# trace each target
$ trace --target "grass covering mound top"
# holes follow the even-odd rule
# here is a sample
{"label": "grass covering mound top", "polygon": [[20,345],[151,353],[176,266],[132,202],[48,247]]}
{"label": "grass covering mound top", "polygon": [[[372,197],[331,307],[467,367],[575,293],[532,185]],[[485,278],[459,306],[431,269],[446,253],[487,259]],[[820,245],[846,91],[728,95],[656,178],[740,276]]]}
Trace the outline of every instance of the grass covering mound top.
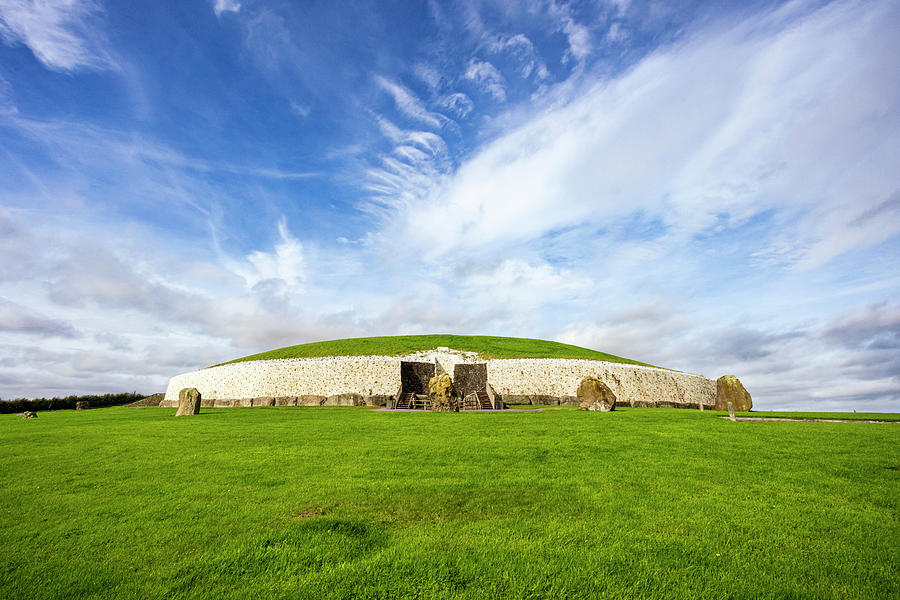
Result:
{"label": "grass covering mound top", "polygon": [[398,356],[445,347],[467,352],[476,352],[482,359],[503,358],[547,358],[582,359],[648,366],[653,365],[582,347],[545,340],[507,337],[438,334],[434,335],[420,335],[355,338],[317,342],[291,346],[239,358],[223,364],[247,361],[334,356]]}

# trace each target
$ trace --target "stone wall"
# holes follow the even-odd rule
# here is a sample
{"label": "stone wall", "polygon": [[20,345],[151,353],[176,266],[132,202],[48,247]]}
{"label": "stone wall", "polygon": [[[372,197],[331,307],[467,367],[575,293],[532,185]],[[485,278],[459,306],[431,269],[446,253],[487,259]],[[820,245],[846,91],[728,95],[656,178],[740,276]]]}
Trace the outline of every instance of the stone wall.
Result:
{"label": "stone wall", "polygon": [[573,404],[578,384],[584,377],[593,376],[607,384],[617,397],[619,403],[635,406],[674,406],[698,408],[701,402],[707,408],[715,405],[716,393],[716,382],[701,376],[655,368],[587,360],[553,359],[497,359],[487,361],[488,381],[506,404]]}
{"label": "stone wall", "polygon": [[462,397],[480,391],[485,391],[487,383],[487,367],[485,363],[477,363],[471,364],[457,363],[454,368],[452,378],[455,390]]}
{"label": "stone wall", "polygon": [[[401,361],[429,362],[450,368],[448,374],[454,375],[454,364],[484,362],[468,356],[454,355],[451,351],[432,356],[422,353],[405,357],[334,357],[241,362],[201,370],[176,376],[171,379],[162,406],[176,406],[181,388],[195,387],[201,392],[204,406],[259,406],[382,405],[397,392],[401,381]],[[585,360],[553,359],[496,359],[486,361],[488,382],[506,404],[573,404],[578,383],[586,376],[596,376],[612,389],[621,404],[636,406],[675,406],[697,408],[702,403],[705,408],[715,406],[716,382],[701,376],[649,367]]]}
{"label": "stone wall", "polygon": [[404,392],[408,393],[427,394],[429,390],[429,383],[436,373],[436,366],[435,362],[422,362],[400,361],[400,377]]}
{"label": "stone wall", "polygon": [[242,406],[267,405],[269,399],[275,399],[275,405],[337,405],[384,404],[387,398],[395,394],[400,386],[400,359],[391,357],[328,357],[324,358],[290,359],[239,362],[182,374],[170,379],[162,406],[176,406],[180,388],[196,387],[200,392],[204,402],[219,406]]}

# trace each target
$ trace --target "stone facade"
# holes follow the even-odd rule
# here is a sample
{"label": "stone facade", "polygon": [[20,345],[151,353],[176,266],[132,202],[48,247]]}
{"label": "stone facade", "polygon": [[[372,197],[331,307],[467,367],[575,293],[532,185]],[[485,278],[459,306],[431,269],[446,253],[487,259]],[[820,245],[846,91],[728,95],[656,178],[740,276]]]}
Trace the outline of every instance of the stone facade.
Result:
{"label": "stone facade", "polygon": [[487,361],[489,382],[506,404],[562,404],[576,406],[575,394],[581,380],[591,375],[605,383],[614,393],[620,406],[671,406],[697,408],[702,403],[705,408],[713,408],[716,398],[716,382],[702,376],[650,367],[586,360],[554,359],[501,359]]}
{"label": "stone facade", "polygon": [[553,359],[499,359],[483,361],[470,354],[440,349],[436,352],[400,357],[373,356],[363,357],[332,357],[241,362],[201,370],[176,376],[171,379],[162,406],[177,406],[179,390],[191,387],[199,389],[206,406],[336,406],[384,405],[399,390],[401,382],[401,362],[429,362],[438,365],[435,371],[453,374],[455,365],[461,363],[486,363],[488,384],[506,404],[554,404],[577,405],[575,394],[581,379],[592,375],[607,384],[618,399],[618,406],[662,406],[698,408],[713,408],[716,400],[716,383],[702,376],[655,368],[587,360]]}
{"label": "stone facade", "polygon": [[383,404],[387,398],[396,394],[400,386],[399,359],[392,357],[328,357],[309,359],[290,359],[242,362],[213,367],[179,375],[170,379],[162,406],[177,406],[179,390],[189,387],[197,388],[205,400],[214,400],[214,406],[267,406],[269,398],[281,399],[280,405],[318,406],[323,405],[354,405],[361,403]]}

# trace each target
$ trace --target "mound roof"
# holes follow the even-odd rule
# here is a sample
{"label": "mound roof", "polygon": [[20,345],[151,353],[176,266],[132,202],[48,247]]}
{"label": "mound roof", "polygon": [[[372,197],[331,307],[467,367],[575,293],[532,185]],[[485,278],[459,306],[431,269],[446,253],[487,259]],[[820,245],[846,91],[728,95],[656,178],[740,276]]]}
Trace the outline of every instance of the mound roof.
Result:
{"label": "mound roof", "polygon": [[555,358],[592,360],[649,366],[653,365],[582,347],[545,340],[507,337],[438,334],[430,335],[390,336],[346,339],[316,342],[286,347],[243,357],[222,364],[246,361],[337,356],[400,356],[444,348],[465,352],[475,352],[483,359],[504,358]]}

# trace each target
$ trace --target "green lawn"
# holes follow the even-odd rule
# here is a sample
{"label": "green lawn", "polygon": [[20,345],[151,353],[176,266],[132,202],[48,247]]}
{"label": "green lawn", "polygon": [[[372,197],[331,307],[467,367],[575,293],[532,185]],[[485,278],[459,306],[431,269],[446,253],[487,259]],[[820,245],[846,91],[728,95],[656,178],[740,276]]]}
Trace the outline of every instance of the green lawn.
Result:
{"label": "green lawn", "polygon": [[293,358],[303,358],[329,356],[354,356],[369,355],[396,356],[443,347],[478,353],[483,359],[500,358],[551,358],[584,359],[652,366],[625,358],[581,347],[544,340],[503,337],[451,335],[416,335],[412,336],[397,336],[356,338],[318,342],[287,347],[244,357],[228,362]]}
{"label": "green lawn", "polygon": [[41,412],[34,421],[0,415],[0,549],[0,598],[598,598],[900,598],[900,424],[729,422],[712,411],[624,408],[608,414],[564,409],[509,413],[391,413],[362,408],[204,409],[200,416],[173,418],[175,409],[117,407],[84,411]]}
{"label": "green lawn", "polygon": [[900,413],[849,413],[827,412],[793,412],[771,411],[754,411],[750,412],[737,412],[736,416],[775,418],[808,419],[832,419],[855,420],[898,421],[900,421]]}

